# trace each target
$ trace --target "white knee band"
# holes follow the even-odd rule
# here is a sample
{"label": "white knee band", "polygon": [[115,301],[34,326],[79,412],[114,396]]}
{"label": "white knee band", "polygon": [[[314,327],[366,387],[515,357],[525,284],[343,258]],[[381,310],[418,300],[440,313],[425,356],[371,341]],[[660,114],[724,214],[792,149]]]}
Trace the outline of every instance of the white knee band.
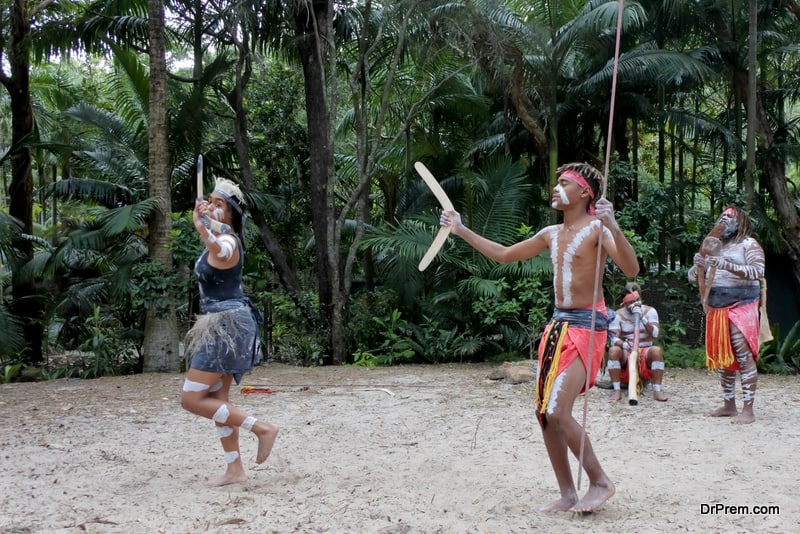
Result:
{"label": "white knee band", "polygon": [[652,362],[651,363],[651,370],[664,370],[665,368],[665,363],[662,361],[654,361]]}
{"label": "white knee band", "polygon": [[222,404],[214,414],[212,417],[212,420],[219,423],[225,423],[227,420],[230,414],[229,410],[226,404]]}
{"label": "white knee band", "polygon": [[609,360],[606,365],[607,370],[608,369],[621,369],[621,362],[618,360]]}
{"label": "white knee band", "polygon": [[198,392],[207,390],[209,387],[209,385],[187,379],[185,379],[183,385],[182,390],[188,392]]}
{"label": "white knee band", "polygon": [[222,439],[226,438],[233,434],[234,430],[232,427],[226,426],[218,426],[217,429],[218,436]]}
{"label": "white knee band", "polygon": [[228,464],[235,462],[238,458],[240,454],[236,451],[225,452],[225,459]]}
{"label": "white knee band", "polygon": [[257,419],[251,416],[247,416],[240,426],[242,428],[250,432]]}
{"label": "white knee band", "polygon": [[223,384],[222,380],[218,380],[214,385],[210,387],[209,392],[214,392],[218,391],[222,388]]}

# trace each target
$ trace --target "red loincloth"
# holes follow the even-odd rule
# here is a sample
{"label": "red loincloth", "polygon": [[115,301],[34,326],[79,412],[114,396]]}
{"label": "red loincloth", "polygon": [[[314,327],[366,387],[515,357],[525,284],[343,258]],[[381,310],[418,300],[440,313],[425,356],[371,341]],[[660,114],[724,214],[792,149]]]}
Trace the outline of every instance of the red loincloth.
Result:
{"label": "red loincloth", "polygon": [[754,362],[758,357],[758,336],[760,323],[759,316],[759,300],[743,305],[736,304],[726,308],[710,308],[706,318],[706,343],[707,365],[709,369],[739,370],[739,366],[734,356],[730,338],[730,322],[742,332],[753,355]]}

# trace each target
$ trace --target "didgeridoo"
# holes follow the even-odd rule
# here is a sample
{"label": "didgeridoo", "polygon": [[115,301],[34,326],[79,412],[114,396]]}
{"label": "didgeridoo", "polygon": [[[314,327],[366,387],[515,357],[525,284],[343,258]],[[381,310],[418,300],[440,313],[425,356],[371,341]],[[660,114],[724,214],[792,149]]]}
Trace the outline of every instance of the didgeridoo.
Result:
{"label": "didgeridoo", "polygon": [[639,339],[641,314],[635,313],[633,316],[634,323],[633,340],[633,346],[630,354],[628,358],[628,393],[629,405],[638,405],[638,383],[639,379],[638,375],[639,357]]}

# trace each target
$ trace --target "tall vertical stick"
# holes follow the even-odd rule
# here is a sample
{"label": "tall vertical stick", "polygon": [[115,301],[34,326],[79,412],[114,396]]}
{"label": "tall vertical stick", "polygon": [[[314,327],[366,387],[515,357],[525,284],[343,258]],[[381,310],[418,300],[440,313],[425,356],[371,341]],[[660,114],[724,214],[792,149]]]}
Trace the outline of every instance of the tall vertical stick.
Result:
{"label": "tall vertical stick", "polygon": [[[580,490],[585,446],[589,389],[592,366],[597,308],[597,304],[595,299],[601,285],[602,275],[601,267],[603,232],[603,226],[601,220],[596,262],[591,322],[591,328],[589,340],[589,349],[584,390],[584,403],[582,421],[582,430],[578,461],[577,489]],[[615,103],[618,69],[620,50],[624,0],[619,0],[618,7],[615,50],[613,63],[612,82],[610,100],[609,118],[603,179],[601,186],[601,198],[606,197],[608,175],[609,171],[611,152],[611,141],[613,133],[613,121],[615,109]]]}

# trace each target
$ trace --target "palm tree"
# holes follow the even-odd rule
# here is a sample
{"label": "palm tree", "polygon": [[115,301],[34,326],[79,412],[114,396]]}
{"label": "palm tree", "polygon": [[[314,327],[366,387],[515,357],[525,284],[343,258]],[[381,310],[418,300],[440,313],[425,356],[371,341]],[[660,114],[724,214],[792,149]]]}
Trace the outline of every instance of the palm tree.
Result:
{"label": "palm tree", "polygon": [[[45,303],[36,280],[21,278],[18,267],[32,260],[34,252],[33,242],[23,237],[33,234],[33,186],[32,157],[30,144],[35,127],[35,122],[30,89],[31,47],[33,23],[38,18],[46,18],[47,12],[55,7],[53,2],[44,2],[34,5],[24,0],[14,0],[11,4],[5,3],[0,8],[0,15],[5,22],[0,25],[0,81],[9,93],[12,122],[12,134],[10,152],[12,175],[10,187],[10,215],[20,222],[22,233],[14,236],[13,247],[17,253],[12,257],[12,311],[20,319],[26,343],[25,360],[34,363],[42,363],[43,313]],[[10,72],[4,71],[7,64]]]}
{"label": "palm tree", "polygon": [[[170,215],[172,208],[171,194],[172,184],[170,169],[169,128],[167,121],[167,82],[165,28],[165,12],[163,0],[148,0],[149,37],[149,60],[150,68],[148,128],[149,133],[148,158],[149,197],[156,201],[156,208],[149,221],[149,259],[167,272],[172,273],[173,259],[169,246],[172,223]],[[167,310],[160,310],[155,307],[147,307],[142,351],[144,371],[180,371],[180,354],[178,348],[178,330],[174,306],[168,306]]]}

